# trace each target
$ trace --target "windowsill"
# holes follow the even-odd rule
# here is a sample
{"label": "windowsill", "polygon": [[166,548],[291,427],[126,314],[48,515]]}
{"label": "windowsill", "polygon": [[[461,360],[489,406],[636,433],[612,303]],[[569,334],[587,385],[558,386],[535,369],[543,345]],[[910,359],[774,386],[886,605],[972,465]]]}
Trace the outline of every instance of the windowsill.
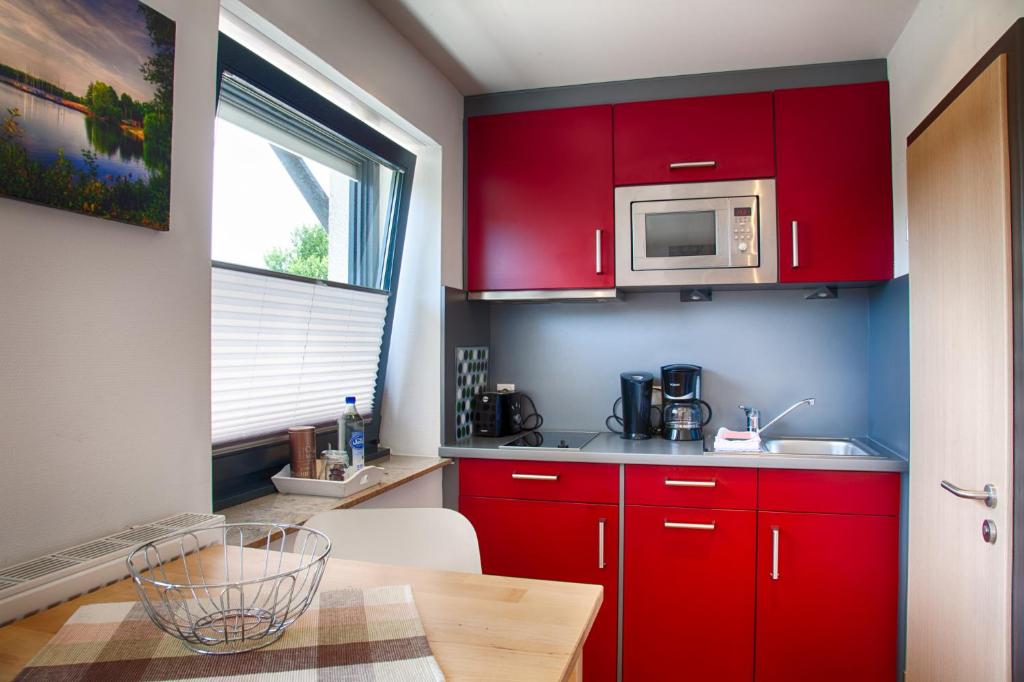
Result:
{"label": "windowsill", "polygon": [[381,483],[346,498],[341,498],[275,493],[222,509],[217,512],[224,515],[226,523],[236,523],[272,520],[276,522],[300,525],[316,514],[326,510],[350,508],[452,463],[452,459],[403,455],[391,455],[371,462],[385,470]]}

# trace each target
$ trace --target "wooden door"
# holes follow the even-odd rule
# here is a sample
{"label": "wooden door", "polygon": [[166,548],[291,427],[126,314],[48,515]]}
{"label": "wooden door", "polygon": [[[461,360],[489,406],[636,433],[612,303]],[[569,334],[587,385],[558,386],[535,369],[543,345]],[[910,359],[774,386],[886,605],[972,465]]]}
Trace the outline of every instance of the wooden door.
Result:
{"label": "wooden door", "polygon": [[632,681],[681,679],[750,682],[753,675],[756,512],[714,509],[692,509],[627,506],[625,512],[623,656],[623,680]]}
{"label": "wooden door", "polygon": [[758,512],[756,679],[760,682],[791,682],[797,680],[827,680],[831,682],[891,682],[896,675],[898,555],[898,519],[894,516]]}
{"label": "wooden door", "polygon": [[459,510],[471,521],[478,535],[483,572],[488,574],[598,584],[604,587],[603,602],[584,648],[583,674],[585,682],[614,682],[617,674],[618,518],[618,505],[606,505],[474,497],[462,495]]}
{"label": "wooden door", "polygon": [[[911,452],[909,537],[907,680],[913,682],[967,680],[1010,680],[1011,661],[1012,349],[1009,171],[1005,56],[998,57],[907,147],[908,166],[911,364]],[[990,508],[980,501],[959,499],[940,487],[941,480],[979,491],[988,483],[997,487],[997,507]],[[982,522],[993,519],[998,532],[995,545],[982,540]]]}
{"label": "wooden door", "polygon": [[893,254],[891,158],[888,82],[782,90],[775,92],[779,270],[779,282],[839,282],[885,280],[892,278]]}
{"label": "wooden door", "polygon": [[614,288],[614,230],[612,164],[612,106],[594,106],[503,114],[469,118],[467,125],[467,286],[472,291]]}

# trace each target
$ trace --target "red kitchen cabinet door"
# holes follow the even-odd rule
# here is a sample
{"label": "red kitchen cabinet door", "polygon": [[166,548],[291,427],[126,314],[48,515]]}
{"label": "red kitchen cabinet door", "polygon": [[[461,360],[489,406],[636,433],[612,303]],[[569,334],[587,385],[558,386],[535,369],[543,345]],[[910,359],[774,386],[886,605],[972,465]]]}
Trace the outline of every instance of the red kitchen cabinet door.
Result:
{"label": "red kitchen cabinet door", "polygon": [[472,291],[601,288],[614,288],[614,231],[612,165],[612,106],[594,106],[471,117],[467,124],[467,287]]}
{"label": "red kitchen cabinet door", "polygon": [[[614,105],[614,123],[615,185],[672,183],[773,177],[775,173],[772,92],[639,102]],[[677,164],[700,164],[680,167]]]}
{"label": "red kitchen cabinet door", "polygon": [[[892,681],[896,676],[898,541],[898,521],[897,517],[761,512],[758,521],[756,678],[757,682],[791,682],[795,680],[828,680],[832,682]],[[777,577],[773,577],[773,556],[777,561]]]}
{"label": "red kitchen cabinet door", "polygon": [[[627,682],[650,680],[703,680],[751,682],[754,664],[756,511],[666,508],[626,506],[625,516],[623,656],[623,679]],[[698,527],[670,527],[666,523],[698,524]]]}
{"label": "red kitchen cabinet door", "polygon": [[885,280],[892,278],[893,250],[892,185],[888,83],[872,83],[776,91],[774,96],[776,129],[779,281],[820,283]]}
{"label": "red kitchen cabinet door", "polygon": [[585,682],[613,682],[616,678],[617,651],[618,505],[607,505],[485,498],[461,496],[459,511],[469,519],[478,534],[483,573],[508,576],[596,584],[604,587],[603,602],[584,648],[583,670]]}

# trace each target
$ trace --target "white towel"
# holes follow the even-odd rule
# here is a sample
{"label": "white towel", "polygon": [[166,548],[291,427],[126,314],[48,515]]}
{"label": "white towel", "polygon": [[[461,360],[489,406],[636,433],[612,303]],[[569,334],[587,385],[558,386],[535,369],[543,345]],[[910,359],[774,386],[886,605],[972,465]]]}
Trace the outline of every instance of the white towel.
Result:
{"label": "white towel", "polygon": [[725,452],[756,452],[761,450],[761,441],[760,437],[756,432],[744,431],[734,431],[721,427],[717,433],[714,442],[714,450]]}

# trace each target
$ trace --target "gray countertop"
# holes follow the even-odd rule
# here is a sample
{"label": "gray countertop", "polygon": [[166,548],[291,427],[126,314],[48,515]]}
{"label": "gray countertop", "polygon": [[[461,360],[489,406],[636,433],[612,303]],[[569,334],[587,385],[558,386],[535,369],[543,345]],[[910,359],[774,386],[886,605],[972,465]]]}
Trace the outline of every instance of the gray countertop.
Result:
{"label": "gray countertop", "polygon": [[656,438],[638,441],[624,440],[614,433],[601,432],[580,451],[546,448],[499,449],[499,445],[510,441],[514,437],[502,438],[471,437],[455,445],[447,445],[439,447],[439,456],[451,458],[481,458],[518,460],[698,466],[862,471],[903,472],[909,470],[907,461],[875,441],[862,438],[881,454],[877,456],[829,456],[718,452],[706,451],[704,443],[699,441],[677,442]]}

